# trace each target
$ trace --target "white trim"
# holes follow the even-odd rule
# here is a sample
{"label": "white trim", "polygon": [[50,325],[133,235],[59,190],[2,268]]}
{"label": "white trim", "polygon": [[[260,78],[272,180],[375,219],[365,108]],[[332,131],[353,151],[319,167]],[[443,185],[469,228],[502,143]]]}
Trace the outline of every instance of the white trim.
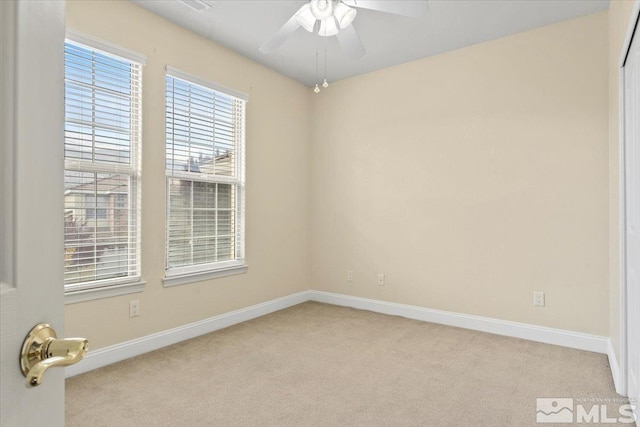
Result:
{"label": "white trim", "polygon": [[163,285],[165,287],[169,287],[187,284],[206,280],[224,277],[246,273],[249,268],[246,264],[239,265],[211,270],[206,270],[197,272],[179,273],[170,273],[171,269],[166,271],[166,277],[162,279]]}
{"label": "white trim", "polygon": [[[189,324],[89,352],[82,362],[66,368],[66,376],[70,377],[102,367],[170,345],[193,338],[305,302],[312,301],[357,308],[381,313],[496,334],[610,355],[610,360],[615,360],[615,353],[611,356],[613,348],[608,338],[594,335],[533,325],[419,307],[326,292],[309,290],[301,292],[241,309]],[[611,364],[614,379],[620,375],[616,365]]]}
{"label": "white trim", "polygon": [[168,65],[166,67],[166,73],[172,77],[213,90],[222,94],[234,97],[245,102],[249,102],[249,95],[243,92],[232,89],[219,85],[213,83],[188,73],[182,71]]}
{"label": "white trim", "polygon": [[619,316],[619,367],[623,375],[619,375],[619,381],[616,390],[623,395],[627,395],[627,380],[626,376],[627,368],[627,308],[626,263],[626,172],[625,134],[625,119],[624,72],[624,68],[619,68],[619,166],[619,231]]}
{"label": "white trim", "polygon": [[616,392],[622,395],[624,394],[622,388],[623,383],[621,383],[622,378],[620,374],[621,373],[619,364],[615,352],[612,342],[609,338],[607,341],[607,354],[610,368]]}
{"label": "white trim", "polygon": [[65,376],[70,377],[83,373],[127,359],[183,341],[190,339],[268,314],[308,301],[308,292],[305,291],[220,315],[207,319],[121,343],[93,351],[89,351],[82,362],[65,368]]}
{"label": "white trim", "polygon": [[192,274],[205,273],[213,271],[229,269],[239,267],[247,267],[243,259],[232,259],[230,260],[198,264],[176,267],[165,268],[165,277],[170,278],[176,276],[183,276]]}
{"label": "white trim", "polygon": [[640,0],[635,0],[630,20],[620,54],[618,71],[619,75],[619,106],[618,110],[619,118],[618,122],[619,130],[618,140],[619,144],[619,246],[619,292],[620,296],[619,301],[619,340],[620,344],[619,353],[619,364],[618,381],[616,385],[616,391],[625,396],[627,395],[628,345],[627,344],[627,292],[626,269],[626,152],[625,129],[625,89],[624,66],[638,20],[640,20]]}
{"label": "white trim", "polygon": [[80,33],[74,30],[67,29],[66,34],[66,38],[69,42],[82,45],[99,50],[104,53],[114,56],[127,59],[142,65],[146,65],[146,56],[131,50],[119,46],[110,42],[99,39],[95,37]]}
{"label": "white trim", "polygon": [[309,300],[367,310],[385,314],[400,316],[412,319],[441,324],[490,333],[583,350],[607,354],[607,337],[600,336],[509,321],[472,315],[463,314],[383,301],[319,291],[309,291]]}
{"label": "white trim", "polygon": [[619,105],[618,109],[619,113],[619,186],[618,190],[619,198],[619,272],[619,338],[619,368],[624,374],[619,376],[616,391],[623,395],[627,394],[627,380],[626,376],[627,366],[627,309],[626,299],[627,294],[626,279],[626,178],[625,174],[626,166],[625,142],[624,137],[625,127],[624,122],[625,111],[624,82],[624,68],[619,68]]}
{"label": "white trim", "polygon": [[129,294],[143,292],[145,287],[146,282],[142,281],[135,281],[135,282],[116,285],[112,285],[94,288],[65,291],[65,305],[72,304],[94,300],[112,297]]}

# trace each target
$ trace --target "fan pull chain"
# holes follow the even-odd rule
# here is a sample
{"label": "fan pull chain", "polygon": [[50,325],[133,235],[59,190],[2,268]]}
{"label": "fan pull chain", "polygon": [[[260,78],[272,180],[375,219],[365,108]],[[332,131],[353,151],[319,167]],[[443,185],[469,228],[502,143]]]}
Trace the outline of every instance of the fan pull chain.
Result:
{"label": "fan pull chain", "polygon": [[[323,88],[326,88],[330,85],[327,81],[327,41],[327,37],[325,36],[324,41],[324,81],[322,85]],[[325,35],[326,35],[326,25],[325,27]]]}
{"label": "fan pull chain", "polygon": [[316,51],[315,55],[316,75],[316,82],[314,90],[315,93],[319,93],[320,91],[320,89],[318,83],[318,55],[319,57],[318,48],[318,39],[319,37],[317,35],[316,40]]}

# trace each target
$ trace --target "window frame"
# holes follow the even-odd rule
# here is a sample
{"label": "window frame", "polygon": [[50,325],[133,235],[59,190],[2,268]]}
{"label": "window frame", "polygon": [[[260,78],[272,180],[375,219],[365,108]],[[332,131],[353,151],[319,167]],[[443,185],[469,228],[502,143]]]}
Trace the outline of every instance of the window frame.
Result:
{"label": "window frame", "polygon": [[[165,118],[168,113],[166,102],[168,94],[167,77],[177,79],[187,84],[201,87],[225,97],[229,97],[242,102],[242,123],[240,135],[234,140],[235,159],[234,164],[234,176],[200,174],[196,175],[192,172],[168,169],[166,159],[168,147],[165,146],[166,217],[165,222],[165,276],[163,280],[163,286],[168,287],[233,275],[246,273],[248,269],[245,258],[245,211],[244,207],[245,187],[246,111],[248,96],[244,93],[215,84],[169,66],[167,66],[165,76]],[[233,234],[235,238],[234,245],[236,253],[234,259],[214,262],[174,267],[169,267],[169,237],[170,183],[172,179],[181,179],[186,181],[219,184],[230,184],[235,191],[234,228]],[[165,145],[169,142],[166,136],[166,123],[165,126]]]}
{"label": "window frame", "polygon": [[[135,253],[135,275],[128,272],[127,276],[94,280],[76,283],[64,284],[65,304],[70,304],[143,291],[145,283],[142,279],[141,272],[141,248],[140,241],[141,219],[141,160],[142,138],[142,113],[143,97],[142,93],[143,71],[147,61],[145,56],[102,40],[73,31],[68,29],[65,38],[65,44],[69,44],[120,60],[134,63],[139,67],[138,74],[138,84],[136,104],[138,109],[136,125],[131,130],[130,159],[129,164],[116,164],[112,165],[77,159],[64,159],[64,167],[65,173],[73,171],[82,173],[109,174],[128,176],[129,187],[128,192],[130,215],[137,215],[133,224],[129,220],[127,230],[129,245],[133,245]],[[97,192],[92,196],[96,197],[96,205],[94,209],[96,216],[101,208],[97,206],[97,201],[101,194]],[[67,122],[67,116],[65,111],[64,121]],[[135,202],[135,209],[131,208]]]}

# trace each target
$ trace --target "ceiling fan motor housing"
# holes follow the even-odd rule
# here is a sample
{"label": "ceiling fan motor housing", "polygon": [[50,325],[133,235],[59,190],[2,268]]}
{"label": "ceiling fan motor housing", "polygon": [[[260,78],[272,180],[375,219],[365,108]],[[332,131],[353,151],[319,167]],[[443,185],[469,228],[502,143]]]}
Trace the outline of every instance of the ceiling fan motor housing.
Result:
{"label": "ceiling fan motor housing", "polygon": [[310,5],[311,11],[316,19],[323,20],[327,19],[333,15],[333,8],[334,8],[332,0],[311,0]]}

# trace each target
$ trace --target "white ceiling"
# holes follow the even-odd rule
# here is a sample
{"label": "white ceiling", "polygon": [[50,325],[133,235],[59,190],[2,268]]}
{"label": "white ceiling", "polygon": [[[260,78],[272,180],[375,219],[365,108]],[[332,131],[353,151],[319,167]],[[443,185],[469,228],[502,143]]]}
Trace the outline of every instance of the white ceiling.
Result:
{"label": "white ceiling", "polygon": [[[608,0],[428,0],[429,9],[425,17],[409,18],[359,8],[353,24],[358,32],[367,52],[363,57],[353,60],[348,58],[334,37],[326,37],[327,61],[327,77],[330,82],[380,69],[558,22],[602,11],[608,8]],[[324,39],[299,28],[274,54],[266,55],[259,51],[259,47],[277,31],[306,1],[300,0],[208,0],[212,7],[199,13],[176,0],[130,0],[142,7],[309,86],[316,84],[315,54],[317,39],[321,42],[321,53]],[[323,78],[324,68],[321,54],[319,79]]]}

